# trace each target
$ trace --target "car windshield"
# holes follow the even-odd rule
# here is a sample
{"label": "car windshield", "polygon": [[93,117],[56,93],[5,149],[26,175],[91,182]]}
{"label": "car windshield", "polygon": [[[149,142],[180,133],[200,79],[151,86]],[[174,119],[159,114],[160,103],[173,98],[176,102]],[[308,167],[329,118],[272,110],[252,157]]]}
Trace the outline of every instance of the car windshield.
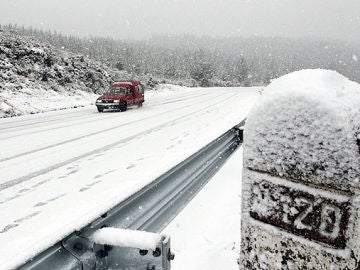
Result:
{"label": "car windshield", "polygon": [[127,92],[127,88],[125,87],[110,87],[108,92],[111,93],[122,94],[126,94]]}

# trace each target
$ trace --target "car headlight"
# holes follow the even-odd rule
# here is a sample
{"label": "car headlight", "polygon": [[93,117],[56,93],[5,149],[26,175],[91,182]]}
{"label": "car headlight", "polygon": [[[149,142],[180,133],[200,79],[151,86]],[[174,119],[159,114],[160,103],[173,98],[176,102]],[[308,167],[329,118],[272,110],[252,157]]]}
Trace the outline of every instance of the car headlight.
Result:
{"label": "car headlight", "polygon": [[121,101],[119,100],[113,100],[114,103],[119,103]]}
{"label": "car headlight", "polygon": [[98,99],[97,101],[96,99],[96,103],[102,103],[102,100]]}

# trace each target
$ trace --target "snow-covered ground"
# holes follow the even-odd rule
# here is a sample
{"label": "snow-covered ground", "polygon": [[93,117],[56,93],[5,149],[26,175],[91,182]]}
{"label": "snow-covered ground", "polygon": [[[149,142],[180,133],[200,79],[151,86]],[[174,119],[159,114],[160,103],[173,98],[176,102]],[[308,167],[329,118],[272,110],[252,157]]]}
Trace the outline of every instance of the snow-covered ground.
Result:
{"label": "snow-covered ground", "polygon": [[2,176],[0,182],[0,269],[12,269],[75,230],[80,228],[148,183],[213,140],[246,117],[248,112],[258,97],[258,88],[217,88],[199,89],[174,88],[170,89],[166,87],[152,93],[148,93],[144,107],[131,109],[124,113],[112,112],[99,114],[94,106],[18,117],[0,120],[0,172]]}
{"label": "snow-covered ground", "polygon": [[0,117],[4,117],[8,116],[17,115],[32,114],[56,110],[60,110],[85,106],[92,104],[98,95],[82,91],[66,92],[67,91],[59,92],[47,89],[41,89],[23,88],[15,92],[6,89],[1,91],[0,96]]}
{"label": "snow-covered ground", "polygon": [[217,269],[236,270],[239,268],[237,260],[238,260],[240,251],[240,222],[241,200],[242,148],[235,152],[214,177],[176,218],[163,231],[171,236],[171,247],[175,255],[175,259],[172,263],[172,270],[202,270]]}

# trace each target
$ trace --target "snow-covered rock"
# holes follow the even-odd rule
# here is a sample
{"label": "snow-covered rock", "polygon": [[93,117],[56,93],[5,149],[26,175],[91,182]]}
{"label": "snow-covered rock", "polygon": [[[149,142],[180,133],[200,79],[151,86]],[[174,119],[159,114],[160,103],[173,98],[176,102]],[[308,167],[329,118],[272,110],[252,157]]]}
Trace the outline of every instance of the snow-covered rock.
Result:
{"label": "snow-covered rock", "polygon": [[351,183],[358,182],[360,175],[360,165],[359,146],[356,141],[360,133],[360,85],[333,71],[320,70],[304,70],[286,75],[276,80],[266,87],[261,99],[249,115],[245,130],[245,166],[276,175],[316,183],[333,188],[348,190]]}
{"label": "snow-covered rock", "polygon": [[359,181],[360,173],[359,137],[360,129],[360,85],[333,71],[323,70],[302,70],[282,77],[274,81],[265,89],[261,99],[254,108],[248,117],[244,133],[244,152],[241,269],[358,269],[360,262],[360,189]]}

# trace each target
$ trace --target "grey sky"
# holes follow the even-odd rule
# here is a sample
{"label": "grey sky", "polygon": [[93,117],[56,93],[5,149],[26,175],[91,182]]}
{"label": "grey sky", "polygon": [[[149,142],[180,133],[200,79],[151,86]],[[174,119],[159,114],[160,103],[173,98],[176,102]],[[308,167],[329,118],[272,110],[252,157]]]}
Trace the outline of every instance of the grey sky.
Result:
{"label": "grey sky", "polygon": [[198,35],[223,36],[283,36],[290,37],[315,36],[335,38],[345,41],[360,41],[360,0],[0,0],[0,24],[11,23],[39,28],[56,30],[63,33],[85,36],[110,36],[116,38],[139,38],[148,37],[155,34],[177,34],[188,33]]}

